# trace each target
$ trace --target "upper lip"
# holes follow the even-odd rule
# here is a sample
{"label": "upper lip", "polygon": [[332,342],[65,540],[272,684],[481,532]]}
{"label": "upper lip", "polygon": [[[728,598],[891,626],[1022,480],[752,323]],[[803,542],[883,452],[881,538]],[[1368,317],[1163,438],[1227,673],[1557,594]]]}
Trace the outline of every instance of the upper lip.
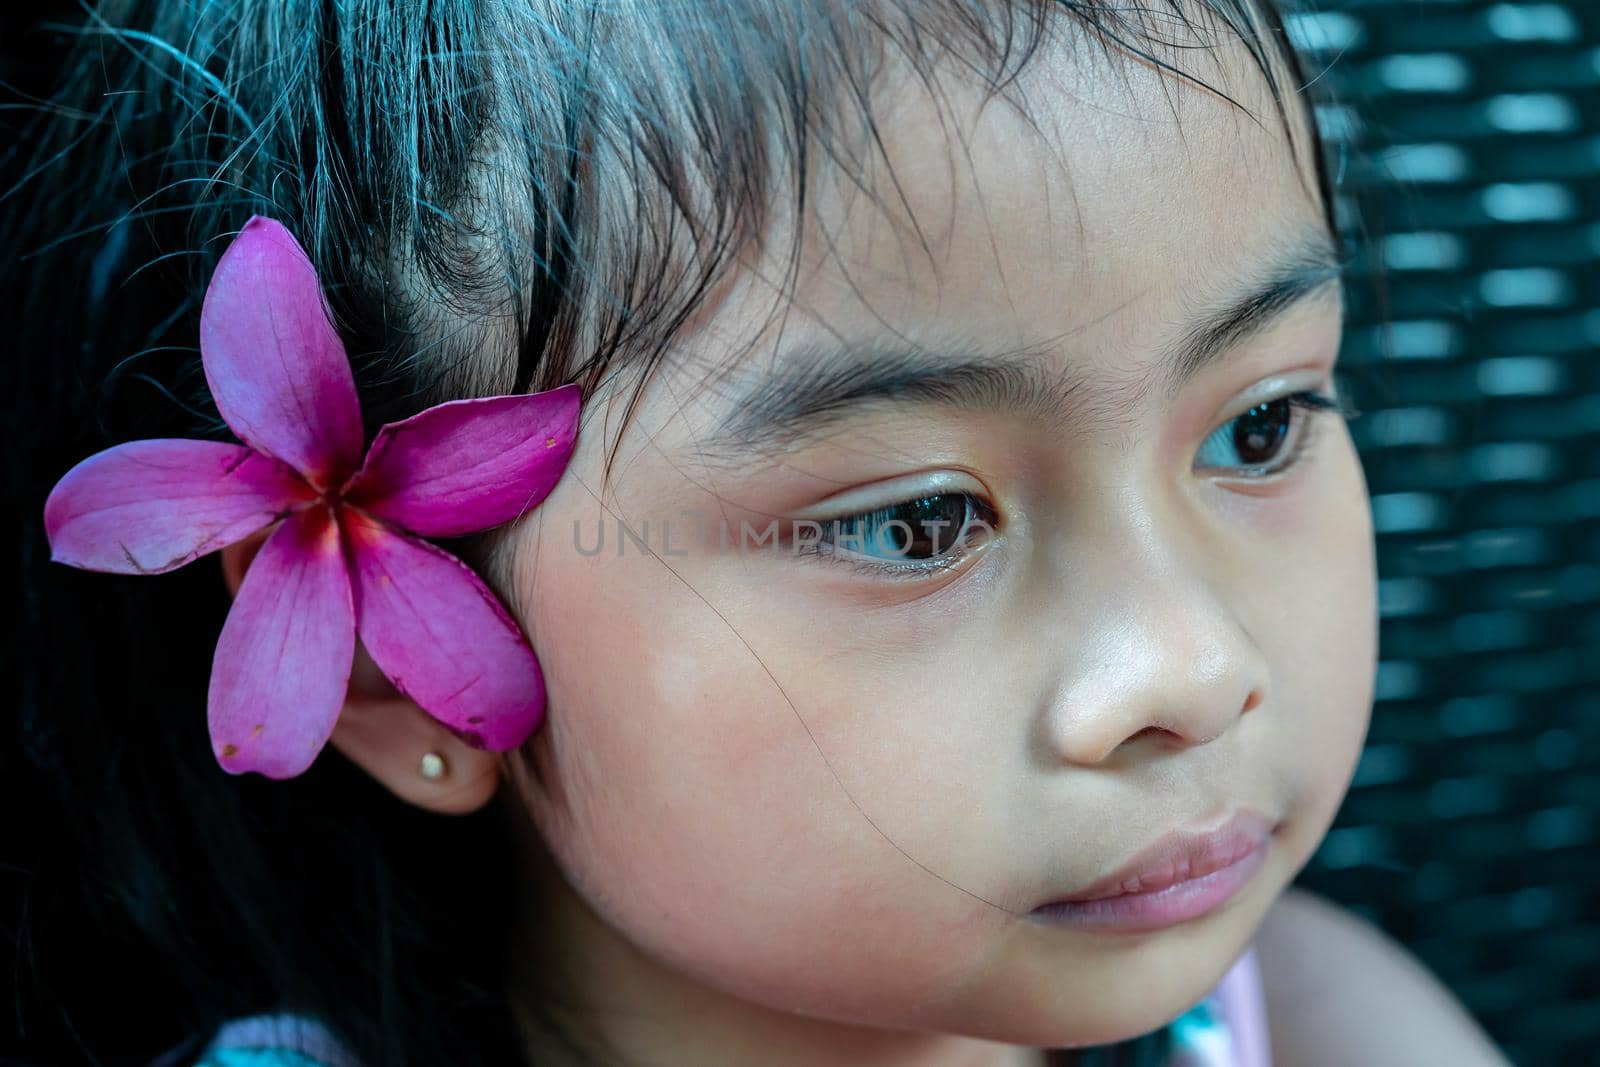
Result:
{"label": "upper lip", "polygon": [[1256,809],[1242,808],[1236,810],[1222,822],[1207,830],[1180,829],[1163,836],[1112,872],[1066,896],[1057,898],[1050,902],[1084,902],[1128,894],[1153,892],[1178,882],[1197,878],[1228,866],[1264,843],[1274,829],[1275,821]]}

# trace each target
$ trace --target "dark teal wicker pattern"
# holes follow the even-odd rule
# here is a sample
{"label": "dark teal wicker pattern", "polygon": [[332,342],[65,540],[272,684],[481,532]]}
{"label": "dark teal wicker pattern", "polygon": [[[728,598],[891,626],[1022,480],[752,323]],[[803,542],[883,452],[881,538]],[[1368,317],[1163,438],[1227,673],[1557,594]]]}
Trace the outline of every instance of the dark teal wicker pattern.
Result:
{"label": "dark teal wicker pattern", "polygon": [[1362,415],[1352,425],[1371,485],[1379,557],[1381,641],[1372,731],[1348,800],[1300,882],[1355,907],[1414,949],[1462,998],[1519,1066],[1600,1063],[1600,470],[1600,17],[1600,0],[1493,4],[1461,0],[1328,0],[1290,19],[1291,34],[1335,97],[1319,114],[1341,177],[1341,216],[1358,252],[1343,365]]}

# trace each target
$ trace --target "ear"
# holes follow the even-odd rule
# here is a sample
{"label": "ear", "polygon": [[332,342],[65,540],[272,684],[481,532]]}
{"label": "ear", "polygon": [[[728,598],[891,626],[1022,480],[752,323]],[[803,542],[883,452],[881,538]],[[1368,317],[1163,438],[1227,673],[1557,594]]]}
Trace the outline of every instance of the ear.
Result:
{"label": "ear", "polygon": [[[442,814],[464,814],[482,808],[495,794],[501,781],[499,755],[468,746],[399,691],[385,677],[358,639],[345,702],[330,740],[333,746],[403,801]],[[266,539],[266,530],[220,550],[221,566],[230,594],[236,596],[250,562]],[[430,752],[442,758],[443,773],[431,778],[423,776],[423,757]]]}

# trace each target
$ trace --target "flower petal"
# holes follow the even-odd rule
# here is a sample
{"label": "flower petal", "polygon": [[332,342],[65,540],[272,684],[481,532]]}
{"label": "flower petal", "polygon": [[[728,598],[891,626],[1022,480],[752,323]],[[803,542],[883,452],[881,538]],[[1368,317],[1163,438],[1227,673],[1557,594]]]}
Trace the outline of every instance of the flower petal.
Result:
{"label": "flower petal", "polygon": [[466,564],[436,547],[393,531],[348,509],[343,520],[351,548],[356,594],[358,629],[362,643],[393,685],[472,746],[501,752],[519,746],[541,723],[546,694],[539,664],[520,629],[495,595]]}
{"label": "flower petal", "polygon": [[360,461],[363,436],[358,400],[347,356],[325,310],[317,274],[300,245],[279,222],[254,215],[222,256],[205,294],[200,323],[200,340],[206,379],[223,419],[245,443],[294,467],[321,489],[336,488]]}
{"label": "flower petal", "polygon": [[423,537],[450,537],[479,531],[510,521],[542,501],[559,479],[570,458],[575,443],[581,389],[571,384],[538,393],[457,401],[436,405],[407,420],[382,426],[359,473],[346,489],[345,498],[378,517]]}
{"label": "flower petal", "polygon": [[242,446],[201,440],[155,439],[127,443],[95,454],[76,465],[54,487],[43,510],[47,535],[55,561],[90,570],[132,574],[164,573],[246,537],[281,517],[292,505],[315,498],[315,492],[291,468]]}
{"label": "flower petal", "polygon": [[208,693],[208,716],[213,749],[221,766],[230,773],[256,771],[270,778],[285,778],[300,774],[311,764],[333,731],[345,698],[354,652],[354,611],[350,577],[341,548],[339,528],[326,508],[317,506],[289,517],[267,540],[250,565],[220,635],[214,657]]}

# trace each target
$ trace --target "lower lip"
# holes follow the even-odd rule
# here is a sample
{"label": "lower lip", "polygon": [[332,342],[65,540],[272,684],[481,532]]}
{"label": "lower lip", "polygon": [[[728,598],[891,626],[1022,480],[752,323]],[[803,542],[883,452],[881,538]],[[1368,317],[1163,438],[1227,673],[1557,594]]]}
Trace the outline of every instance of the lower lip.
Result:
{"label": "lower lip", "polygon": [[1157,891],[1131,894],[1091,901],[1054,903],[1034,909],[1029,917],[1039,922],[1095,930],[1133,933],[1160,929],[1204,915],[1219,907],[1244,887],[1265,862],[1268,844],[1264,841],[1226,867],[1197,878],[1173,884]]}

